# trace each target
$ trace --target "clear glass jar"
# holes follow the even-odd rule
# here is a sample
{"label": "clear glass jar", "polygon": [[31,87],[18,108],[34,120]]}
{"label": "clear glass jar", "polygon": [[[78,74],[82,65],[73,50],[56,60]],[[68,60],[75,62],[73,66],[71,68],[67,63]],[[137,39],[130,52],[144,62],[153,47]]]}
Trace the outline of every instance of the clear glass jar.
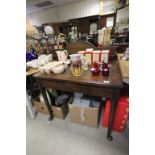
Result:
{"label": "clear glass jar", "polygon": [[77,54],[72,54],[74,55],[70,55],[71,61],[71,72],[73,76],[81,76],[82,74],[82,66],[81,55]]}

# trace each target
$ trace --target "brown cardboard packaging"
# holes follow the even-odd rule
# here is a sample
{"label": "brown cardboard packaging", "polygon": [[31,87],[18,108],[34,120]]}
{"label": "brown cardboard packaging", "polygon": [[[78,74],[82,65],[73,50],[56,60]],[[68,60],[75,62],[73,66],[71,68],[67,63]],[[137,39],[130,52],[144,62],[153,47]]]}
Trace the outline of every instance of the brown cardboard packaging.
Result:
{"label": "brown cardboard packaging", "polygon": [[52,109],[54,117],[62,119],[65,119],[69,111],[67,102],[66,104],[64,104],[60,107],[52,106]]}
{"label": "brown cardboard packaging", "polygon": [[88,107],[81,107],[76,105],[72,105],[73,99],[74,98],[70,99],[69,104],[68,102],[69,108],[69,113],[71,121],[77,123],[88,126],[97,128],[98,126],[99,118],[100,108]]}
{"label": "brown cardboard packaging", "polygon": [[44,114],[49,114],[48,111],[48,110],[44,102],[41,102],[35,99],[33,99],[33,103],[34,103],[36,107],[36,111],[39,112],[43,113]]}
{"label": "brown cardboard packaging", "polygon": [[[67,102],[66,104],[62,105],[61,107],[51,106],[51,109],[53,112],[54,117],[62,119],[66,119],[65,118],[67,115],[69,111]],[[34,103],[36,107],[37,112],[40,112],[44,114],[49,114],[48,110],[44,102],[36,101],[38,100],[33,100]]]}
{"label": "brown cardboard packaging", "polygon": [[106,28],[108,29],[104,30],[104,35],[105,33],[104,38],[104,46],[109,46],[110,42],[111,32],[112,29],[110,28]]}

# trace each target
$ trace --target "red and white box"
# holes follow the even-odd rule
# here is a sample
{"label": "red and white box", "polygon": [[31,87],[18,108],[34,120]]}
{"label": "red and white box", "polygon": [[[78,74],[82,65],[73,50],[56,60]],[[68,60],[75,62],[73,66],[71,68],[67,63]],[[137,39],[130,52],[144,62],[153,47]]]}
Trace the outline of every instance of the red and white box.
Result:
{"label": "red and white box", "polygon": [[101,57],[100,61],[103,62],[108,63],[109,59],[109,57],[110,51],[108,50],[102,50],[101,53]]}
{"label": "red and white box", "polygon": [[85,60],[88,64],[89,65],[93,64],[92,63],[92,50],[94,49],[89,50],[89,49],[86,51],[79,51],[78,54],[79,54],[83,57],[84,55],[85,59]]}
{"label": "red and white box", "polygon": [[93,51],[93,55],[92,62],[100,62],[101,60],[101,51],[97,50],[99,51]]}
{"label": "red and white box", "polygon": [[91,51],[85,51],[84,53],[85,59],[89,66],[90,64],[91,66],[93,59],[93,52]]}
{"label": "red and white box", "polygon": [[80,55],[85,56],[86,62],[89,64],[87,65],[92,65],[93,62],[102,62],[105,61],[103,62],[108,63],[109,59],[109,55],[110,51],[108,50],[100,50],[102,51],[98,50],[94,50],[93,52],[93,49],[86,49],[86,51],[79,51],[78,54],[82,54]]}
{"label": "red and white box", "polygon": [[86,51],[78,51],[78,55],[79,54],[82,56],[84,56],[84,52]]}
{"label": "red and white box", "polygon": [[90,52],[93,51],[93,48],[88,48],[87,47],[86,52]]}

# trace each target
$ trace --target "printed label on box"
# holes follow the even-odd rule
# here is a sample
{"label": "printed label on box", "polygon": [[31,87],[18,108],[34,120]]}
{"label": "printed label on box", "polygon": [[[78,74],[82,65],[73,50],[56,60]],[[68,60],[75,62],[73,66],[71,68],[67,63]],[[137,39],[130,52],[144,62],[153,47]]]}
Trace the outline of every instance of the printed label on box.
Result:
{"label": "printed label on box", "polygon": [[100,57],[101,53],[100,51],[93,51],[93,60],[91,61],[96,62],[100,62],[100,61],[101,57],[100,59],[101,55]]}
{"label": "printed label on box", "polygon": [[109,57],[109,50],[102,50],[101,55],[101,62],[105,61],[103,62],[108,63]]}
{"label": "printed label on box", "polygon": [[108,62],[108,54],[101,54],[101,62],[109,63]]}
{"label": "printed label on box", "polygon": [[86,62],[89,64],[87,65],[91,65],[91,58],[92,54],[85,54]]}
{"label": "printed label on box", "polygon": [[99,53],[95,53],[97,54],[93,54],[93,62],[99,62],[100,60],[100,58]]}
{"label": "printed label on box", "polygon": [[84,52],[86,51],[79,51],[78,54],[81,54],[79,55],[84,56]]}

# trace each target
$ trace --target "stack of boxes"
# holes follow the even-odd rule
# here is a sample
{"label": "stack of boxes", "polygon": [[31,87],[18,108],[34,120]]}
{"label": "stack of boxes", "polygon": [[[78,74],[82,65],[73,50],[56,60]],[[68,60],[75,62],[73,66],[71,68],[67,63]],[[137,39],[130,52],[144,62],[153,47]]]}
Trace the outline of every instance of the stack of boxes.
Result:
{"label": "stack of boxes", "polygon": [[103,62],[108,63],[109,59],[109,55],[110,51],[108,50],[94,50],[93,52],[93,48],[90,52],[90,50],[88,51],[89,50],[83,51],[79,51],[78,54],[80,54],[85,57],[86,61],[88,64],[88,65],[92,65],[94,61],[95,62]]}
{"label": "stack of boxes", "polygon": [[[51,109],[53,113],[53,116],[60,119],[65,119],[69,111],[68,106],[68,104],[66,103],[60,106],[52,105],[51,104]],[[40,100],[39,96],[38,98],[33,99],[33,103],[34,103],[36,107],[36,111],[44,114],[49,114],[47,107],[44,100]]]}
{"label": "stack of boxes", "polygon": [[[64,119],[65,119],[68,113],[69,113],[69,116],[72,122],[96,128],[98,127],[101,109],[101,101],[94,100],[90,98],[82,98],[82,96],[78,93],[74,93],[74,97],[70,97],[70,98],[67,103],[59,107],[53,105],[52,104],[51,109],[55,118]],[[126,128],[129,116],[129,98],[125,96],[123,96],[119,99],[115,114],[113,124],[113,130],[119,132],[123,132],[125,129]],[[110,100],[107,100],[106,102],[106,106],[103,113],[102,120],[102,126],[108,128],[110,112],[111,104]],[[37,111],[45,114],[49,114],[48,110],[44,102],[37,99],[33,100],[34,103]]]}
{"label": "stack of boxes", "polygon": [[[73,93],[75,94],[74,97],[70,97],[67,103],[66,103],[59,107],[54,105],[51,105],[51,109],[55,118],[64,119],[65,119],[68,113],[72,122],[96,128],[98,127],[99,119],[99,115],[101,108],[101,102],[87,98],[83,98],[82,99],[83,93],[82,96],[79,96],[79,93]],[[33,100],[33,104],[34,103],[36,107],[36,111],[45,114],[49,114],[48,110],[44,101],[43,101],[38,98],[37,98]]]}

